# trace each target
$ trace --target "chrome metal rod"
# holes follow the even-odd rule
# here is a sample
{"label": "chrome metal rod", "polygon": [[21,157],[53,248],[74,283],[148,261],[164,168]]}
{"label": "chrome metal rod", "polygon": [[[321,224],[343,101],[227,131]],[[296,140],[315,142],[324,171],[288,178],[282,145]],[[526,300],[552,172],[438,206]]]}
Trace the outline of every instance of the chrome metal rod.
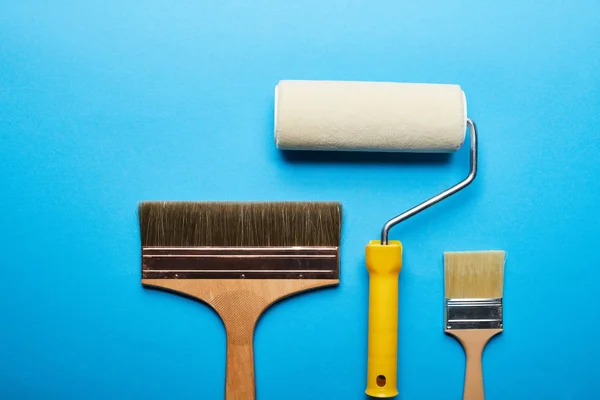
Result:
{"label": "chrome metal rod", "polygon": [[387,245],[389,240],[388,238],[390,229],[399,223],[413,216],[461,190],[470,184],[475,179],[477,172],[477,130],[475,124],[472,120],[467,119],[467,126],[469,127],[470,137],[470,170],[468,176],[462,181],[448,189],[416,206],[389,220],[384,226],[381,233],[381,243]]}

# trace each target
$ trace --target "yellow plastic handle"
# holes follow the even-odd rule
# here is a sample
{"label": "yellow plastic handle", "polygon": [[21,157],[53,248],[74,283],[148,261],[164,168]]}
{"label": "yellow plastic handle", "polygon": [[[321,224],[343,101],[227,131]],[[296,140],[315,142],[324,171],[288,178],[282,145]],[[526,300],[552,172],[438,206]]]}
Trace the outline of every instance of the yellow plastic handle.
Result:
{"label": "yellow plastic handle", "polygon": [[398,279],[402,264],[402,244],[398,241],[389,241],[388,245],[381,245],[381,241],[375,240],[369,242],[366,248],[366,262],[370,277],[369,300],[368,362],[366,394],[373,397],[382,398],[394,397],[398,394],[397,385],[397,343],[398,321]]}

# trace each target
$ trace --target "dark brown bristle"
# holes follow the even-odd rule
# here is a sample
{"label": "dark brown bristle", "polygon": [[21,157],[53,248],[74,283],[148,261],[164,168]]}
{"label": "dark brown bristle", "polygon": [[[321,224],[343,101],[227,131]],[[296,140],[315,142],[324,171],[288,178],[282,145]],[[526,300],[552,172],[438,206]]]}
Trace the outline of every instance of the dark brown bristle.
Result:
{"label": "dark brown bristle", "polygon": [[334,202],[142,202],[139,207],[139,217],[142,246],[189,247],[215,246],[234,247],[340,246],[341,204]]}

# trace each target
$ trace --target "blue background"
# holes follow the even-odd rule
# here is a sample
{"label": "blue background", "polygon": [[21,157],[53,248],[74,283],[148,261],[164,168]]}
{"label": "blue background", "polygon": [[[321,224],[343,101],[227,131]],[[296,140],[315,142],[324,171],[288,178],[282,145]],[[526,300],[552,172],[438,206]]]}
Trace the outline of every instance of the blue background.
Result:
{"label": "blue background", "polygon": [[600,184],[600,5],[593,1],[326,1],[106,1],[3,2],[0,8],[0,309],[0,397],[7,399],[223,399],[226,337],[218,316],[202,304],[170,294],[143,289],[140,284],[140,248],[136,209],[139,200],[340,200],[344,207],[341,286],[295,297],[272,307],[259,322],[255,337],[257,394],[260,399],[365,399],[368,276],[364,267],[364,247],[387,219],[465,177],[468,166],[467,147],[449,158],[412,156],[333,156],[284,157],[273,144],[273,88],[279,79],[322,79],[461,83],[469,102],[469,115],[480,127],[480,174],[473,186],[394,229],[390,238],[402,240],[406,249],[400,283],[399,387],[401,399],[461,399],[464,359],[460,345],[443,334],[443,291],[442,252],[449,250],[505,249],[508,253],[505,284],[505,332],[488,345],[484,358],[487,399],[593,399],[600,390],[598,330],[600,326],[599,270]]}

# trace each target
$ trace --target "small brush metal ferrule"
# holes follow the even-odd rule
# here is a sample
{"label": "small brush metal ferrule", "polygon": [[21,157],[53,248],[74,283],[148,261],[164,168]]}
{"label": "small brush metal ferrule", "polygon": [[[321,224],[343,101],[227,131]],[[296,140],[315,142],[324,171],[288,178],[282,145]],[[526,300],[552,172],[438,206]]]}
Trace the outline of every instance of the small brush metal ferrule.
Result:
{"label": "small brush metal ferrule", "polygon": [[480,299],[474,298],[469,298],[465,299],[445,299],[445,330],[464,329],[503,329],[503,309],[502,298],[484,298]]}

